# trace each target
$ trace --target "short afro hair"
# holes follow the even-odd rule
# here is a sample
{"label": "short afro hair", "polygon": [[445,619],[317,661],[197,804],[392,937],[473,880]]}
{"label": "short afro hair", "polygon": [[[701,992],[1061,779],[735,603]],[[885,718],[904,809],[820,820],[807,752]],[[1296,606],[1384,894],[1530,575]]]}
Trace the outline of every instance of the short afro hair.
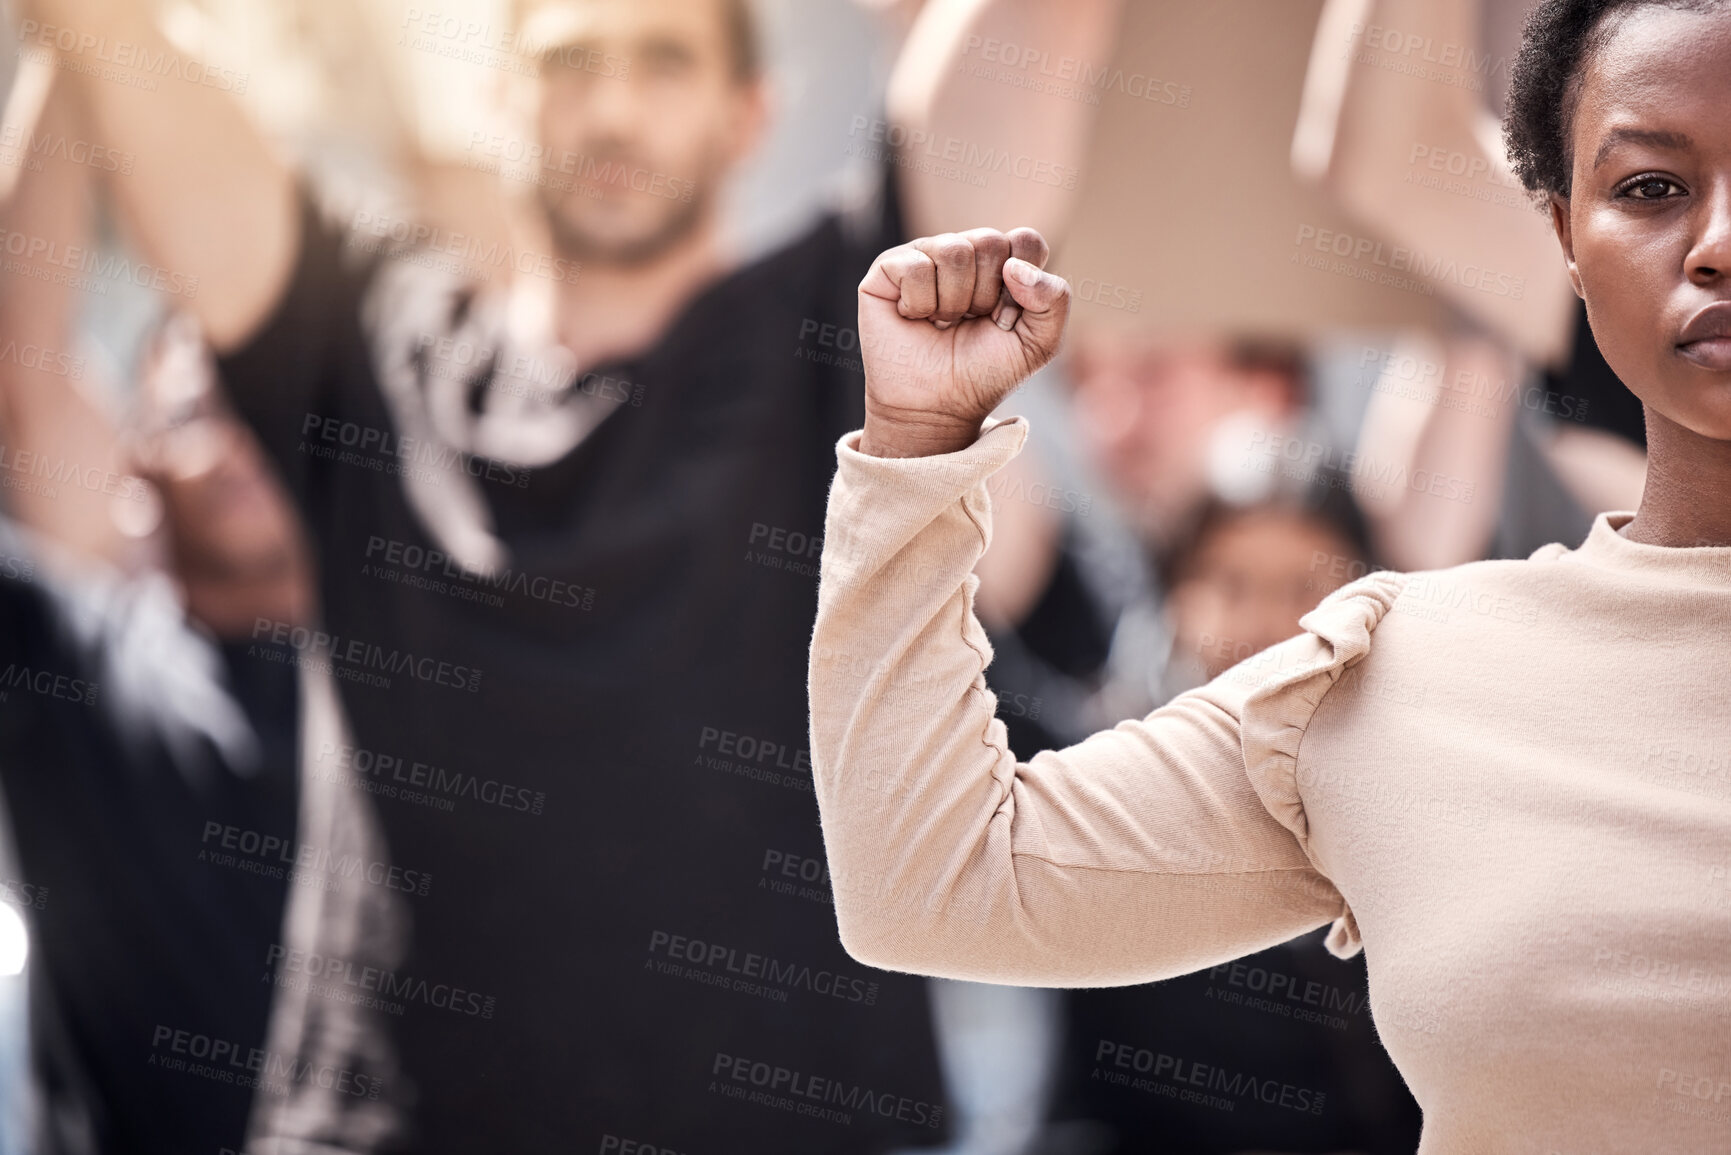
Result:
{"label": "short afro hair", "polygon": [[1510,161],[1523,186],[1534,195],[1569,197],[1572,180],[1572,130],[1581,77],[1589,58],[1600,48],[1610,29],[1605,20],[1614,14],[1648,6],[1700,12],[1717,9],[1725,0],[1541,0],[1529,14],[1512,72],[1504,125],[1504,136]]}

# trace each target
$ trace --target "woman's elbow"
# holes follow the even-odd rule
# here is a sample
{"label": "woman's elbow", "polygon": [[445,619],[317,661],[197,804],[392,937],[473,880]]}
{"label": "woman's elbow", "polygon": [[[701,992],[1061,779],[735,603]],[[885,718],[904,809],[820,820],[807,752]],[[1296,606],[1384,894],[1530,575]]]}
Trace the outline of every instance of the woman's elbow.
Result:
{"label": "woman's elbow", "polygon": [[954,911],[917,906],[890,911],[867,905],[871,901],[837,895],[836,905],[841,944],[849,956],[861,964],[881,970],[943,978],[974,978],[982,964],[988,964],[996,953],[964,920],[958,922]]}
{"label": "woman's elbow", "polygon": [[849,904],[838,897],[837,912],[841,945],[850,957],[861,964],[881,970],[909,973],[924,973],[913,959],[914,951],[909,949],[907,936],[904,931],[872,915],[849,909]]}

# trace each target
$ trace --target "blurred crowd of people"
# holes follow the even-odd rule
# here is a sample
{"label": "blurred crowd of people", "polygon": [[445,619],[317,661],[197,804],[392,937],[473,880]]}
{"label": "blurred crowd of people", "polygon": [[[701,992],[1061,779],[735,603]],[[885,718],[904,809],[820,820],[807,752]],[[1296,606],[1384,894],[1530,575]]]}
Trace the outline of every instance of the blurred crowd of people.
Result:
{"label": "blurred crowd of people", "polygon": [[[806,750],[805,663],[834,444],[862,420],[855,287],[876,253],[917,236],[978,226],[1037,226],[1074,283],[1101,172],[1098,119],[1126,100],[1177,113],[1123,51],[1134,21],[1237,20],[1263,0],[1200,16],[1154,0],[885,0],[757,7],[745,0],[537,0],[445,6],[18,0],[0,145],[0,936],[0,1069],[7,1071],[0,1152],[888,1152],[1410,1152],[1420,1112],[1378,1043],[1362,959],[1335,960],[1315,934],[1207,971],[1142,987],[1035,992],[871,972],[840,949],[829,894],[875,883],[825,870]],[[993,480],[997,532],[977,574],[1005,740],[1022,759],[1154,708],[1290,635],[1320,598],[1373,568],[1427,569],[1580,541],[1598,510],[1635,508],[1644,476],[1643,433],[1554,268],[1509,305],[1458,277],[1432,285],[1425,325],[1320,311],[1304,325],[1242,315],[1176,327],[1117,293],[1081,294],[1064,356],[1007,404],[1033,421],[1035,447]],[[1289,46],[1304,86],[1264,99],[1286,165],[1366,237],[1468,262],[1483,252],[1554,254],[1537,210],[1431,188],[1400,202],[1434,152],[1497,188],[1496,83],[1522,4],[1314,0],[1315,44]],[[1373,62],[1389,30],[1473,47],[1489,85],[1436,84]],[[1224,195],[1163,143],[1152,111],[1142,122],[1160,179]],[[1238,1090],[1198,1094],[1180,1081],[1201,1065]],[[1205,85],[1183,89],[1185,116],[1209,114]],[[440,119],[462,101],[478,106],[461,132]],[[1154,237],[1192,227],[1176,218],[1139,222]]]}

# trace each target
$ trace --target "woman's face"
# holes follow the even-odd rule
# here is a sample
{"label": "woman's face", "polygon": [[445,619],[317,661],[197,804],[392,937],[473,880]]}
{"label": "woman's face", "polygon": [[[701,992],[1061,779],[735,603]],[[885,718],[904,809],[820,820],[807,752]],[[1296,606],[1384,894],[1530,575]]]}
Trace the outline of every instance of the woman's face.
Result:
{"label": "woman's face", "polygon": [[1604,357],[1623,382],[1653,411],[1702,437],[1731,442],[1731,4],[1699,14],[1649,6],[1611,17],[1602,45],[1583,70],[1573,125],[1572,191],[1568,201],[1553,200],[1553,216],[1577,292],[1585,299],[1592,330]]}

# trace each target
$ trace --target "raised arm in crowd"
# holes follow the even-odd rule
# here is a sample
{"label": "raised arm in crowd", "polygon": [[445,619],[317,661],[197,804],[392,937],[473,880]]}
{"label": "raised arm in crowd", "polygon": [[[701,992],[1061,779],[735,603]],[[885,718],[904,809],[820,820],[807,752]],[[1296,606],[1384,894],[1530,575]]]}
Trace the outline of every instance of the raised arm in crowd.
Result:
{"label": "raised arm in crowd", "polygon": [[[96,41],[132,44],[146,59],[174,53],[142,0],[28,0],[19,32],[24,51],[60,54],[97,137],[134,155],[133,170],[111,188],[131,238],[152,263],[198,281],[200,291],[186,303],[219,354],[241,346],[270,316],[294,270],[301,240],[295,172],[262,135],[233,93],[201,80],[202,68],[167,73],[149,93],[107,80],[77,58]],[[968,82],[952,64],[1010,44],[1037,45],[1050,57],[1092,61],[1108,58],[1122,0],[1084,0],[1060,6],[1029,0],[935,0],[906,6],[910,26],[889,91],[890,112],[907,162],[896,167],[913,231],[936,232],[990,214],[1059,230],[1075,198],[1091,112],[1084,102],[1051,99],[1030,90]],[[975,150],[1015,146],[1038,161],[1050,179],[993,181],[990,189],[973,188],[919,162],[941,155],[952,140]]]}

